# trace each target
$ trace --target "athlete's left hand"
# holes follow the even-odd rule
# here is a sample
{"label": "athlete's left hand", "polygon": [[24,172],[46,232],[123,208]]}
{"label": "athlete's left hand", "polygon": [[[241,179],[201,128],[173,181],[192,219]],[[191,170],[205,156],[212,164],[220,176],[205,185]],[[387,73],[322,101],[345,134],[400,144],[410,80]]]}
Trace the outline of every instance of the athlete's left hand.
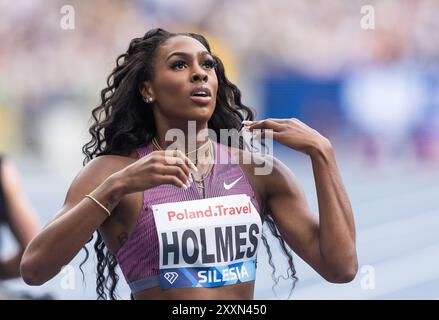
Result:
{"label": "athlete's left hand", "polygon": [[270,138],[288,147],[306,154],[310,155],[315,151],[324,148],[331,148],[331,144],[329,140],[323,136],[317,131],[295,118],[287,119],[276,119],[271,118],[257,121],[243,121],[244,129],[251,132],[257,129],[270,129],[268,130],[263,130],[265,138]]}

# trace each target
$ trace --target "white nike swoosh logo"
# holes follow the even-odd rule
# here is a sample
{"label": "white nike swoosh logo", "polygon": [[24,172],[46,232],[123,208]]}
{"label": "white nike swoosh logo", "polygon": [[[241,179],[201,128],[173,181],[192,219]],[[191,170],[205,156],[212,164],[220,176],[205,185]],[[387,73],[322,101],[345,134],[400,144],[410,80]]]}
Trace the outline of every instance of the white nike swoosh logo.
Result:
{"label": "white nike swoosh logo", "polygon": [[226,184],[226,182],[224,182],[224,188],[227,190],[229,190],[244,176],[240,176],[240,177],[231,183],[230,184]]}

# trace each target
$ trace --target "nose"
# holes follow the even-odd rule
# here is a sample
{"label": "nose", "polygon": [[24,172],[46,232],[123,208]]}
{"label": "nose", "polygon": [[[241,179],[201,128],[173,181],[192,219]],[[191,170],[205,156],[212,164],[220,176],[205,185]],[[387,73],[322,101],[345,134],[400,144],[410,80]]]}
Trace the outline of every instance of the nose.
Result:
{"label": "nose", "polygon": [[200,81],[207,82],[208,78],[208,76],[206,72],[201,68],[198,66],[196,67],[195,67],[192,74],[191,75],[191,82],[196,82]]}

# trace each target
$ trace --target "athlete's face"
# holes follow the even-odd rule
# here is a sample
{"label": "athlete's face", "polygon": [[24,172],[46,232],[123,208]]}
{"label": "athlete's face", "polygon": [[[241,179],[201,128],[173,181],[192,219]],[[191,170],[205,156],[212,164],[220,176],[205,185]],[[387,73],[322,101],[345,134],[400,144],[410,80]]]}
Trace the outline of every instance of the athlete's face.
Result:
{"label": "athlete's face", "polygon": [[[163,118],[175,120],[194,120],[202,122],[207,122],[213,114],[215,108],[218,85],[216,73],[214,69],[215,61],[204,46],[200,42],[193,38],[186,36],[176,36],[167,40],[158,50],[155,62],[154,77],[152,81],[146,84],[146,88],[149,84],[149,89],[154,100],[154,107],[162,114]],[[198,90],[200,88],[205,90]]]}

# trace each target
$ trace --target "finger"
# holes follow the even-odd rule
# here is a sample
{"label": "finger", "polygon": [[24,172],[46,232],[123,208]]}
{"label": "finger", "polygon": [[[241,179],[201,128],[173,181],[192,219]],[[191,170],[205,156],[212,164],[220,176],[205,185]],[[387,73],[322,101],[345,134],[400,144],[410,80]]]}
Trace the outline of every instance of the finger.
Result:
{"label": "finger", "polygon": [[[289,123],[287,122],[291,119],[277,118],[266,118],[268,119],[256,120],[253,121],[247,120],[242,121],[242,124],[245,126],[250,126],[254,124],[259,123],[263,121],[273,121],[282,124]],[[292,119],[294,119],[293,117]]]}
{"label": "finger", "polygon": [[248,128],[250,131],[256,129],[271,129],[275,131],[280,131],[285,127],[285,123],[281,123],[275,120],[271,120],[267,119],[266,120],[262,120],[254,123],[248,126]]}
{"label": "finger", "polygon": [[181,167],[177,166],[173,166],[169,165],[170,166],[165,166],[161,171],[161,173],[165,175],[169,175],[177,177],[180,181],[189,187],[190,185],[190,175],[185,173]]}
{"label": "finger", "polygon": [[175,156],[180,157],[185,163],[189,164],[190,167],[196,172],[198,172],[198,170],[197,168],[190,158],[189,158],[179,150],[173,150],[173,151],[172,155]]}
{"label": "finger", "polygon": [[160,180],[161,184],[169,184],[174,185],[177,187],[185,189],[185,190],[188,189],[188,186],[184,183],[177,177],[172,175],[164,175],[160,177]]}
{"label": "finger", "polygon": [[185,173],[185,174],[189,176],[191,171],[191,166],[190,168],[189,164],[185,163],[184,160],[179,157],[176,156],[166,157],[166,155],[164,161],[165,159],[166,164],[171,165],[179,166]]}
{"label": "finger", "polygon": [[280,135],[281,133],[273,131],[274,130],[266,130],[262,131],[257,131],[253,136],[253,141],[255,141],[259,142],[266,139],[276,140]]}
{"label": "finger", "polygon": [[288,120],[294,121],[292,122],[302,123],[302,124],[304,123],[297,118],[291,118]]}

